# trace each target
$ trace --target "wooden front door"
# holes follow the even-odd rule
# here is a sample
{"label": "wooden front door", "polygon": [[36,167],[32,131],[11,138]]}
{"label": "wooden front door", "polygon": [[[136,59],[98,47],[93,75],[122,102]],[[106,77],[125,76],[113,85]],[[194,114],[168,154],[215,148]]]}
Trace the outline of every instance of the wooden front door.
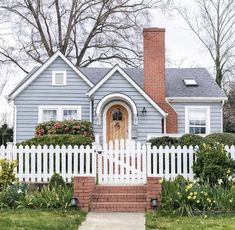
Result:
{"label": "wooden front door", "polygon": [[106,117],[106,130],[107,144],[110,140],[123,139],[128,139],[128,112],[126,108],[121,105],[117,105],[119,104],[115,105],[114,105],[108,109]]}

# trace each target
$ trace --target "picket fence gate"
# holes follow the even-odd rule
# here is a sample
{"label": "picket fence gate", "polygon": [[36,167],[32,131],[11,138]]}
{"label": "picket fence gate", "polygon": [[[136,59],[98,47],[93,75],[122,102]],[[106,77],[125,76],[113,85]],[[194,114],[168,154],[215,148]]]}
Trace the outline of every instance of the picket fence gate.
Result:
{"label": "picket fence gate", "polygon": [[[196,158],[195,147],[168,146],[164,147],[160,146],[158,149],[155,145],[152,148],[150,144],[142,145],[138,142],[126,140],[121,140],[102,145],[93,144],[92,147],[88,146],[61,147],[57,146],[21,146],[13,146],[9,145],[6,147],[0,146],[0,159],[5,159],[15,160],[19,163],[15,172],[19,181],[32,182],[48,182],[51,176],[55,173],[61,174],[65,181],[70,182],[74,176],[90,176],[97,177],[99,184],[145,184],[148,176],[161,177],[168,179],[174,179],[177,175],[181,175],[186,178],[193,179],[192,165]],[[235,146],[227,147],[225,147],[232,159],[235,159]]]}

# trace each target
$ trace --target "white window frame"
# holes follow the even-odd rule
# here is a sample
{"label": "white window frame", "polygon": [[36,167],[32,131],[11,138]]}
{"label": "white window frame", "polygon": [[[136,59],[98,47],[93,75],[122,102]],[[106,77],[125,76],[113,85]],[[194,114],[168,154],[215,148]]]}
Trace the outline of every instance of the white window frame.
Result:
{"label": "white window frame", "polygon": [[[52,85],[56,86],[60,86],[67,85],[67,75],[66,70],[62,71],[52,71]],[[63,84],[56,84],[55,77],[56,79],[56,74],[61,74],[62,72],[63,76]]]}
{"label": "white window frame", "polygon": [[43,105],[38,107],[38,123],[44,122],[43,119],[43,110],[57,110],[57,116],[56,120],[60,121],[64,120],[63,117],[63,111],[66,110],[77,110],[78,118],[76,119],[81,120],[81,108],[82,110],[81,106],[67,105],[62,106],[52,105],[47,105],[43,106]]}
{"label": "white window frame", "polygon": [[190,110],[194,110],[195,112],[195,110],[202,111],[206,112],[206,133],[204,134],[199,134],[202,135],[206,135],[210,134],[210,106],[185,106],[185,133],[189,133],[189,114]]}

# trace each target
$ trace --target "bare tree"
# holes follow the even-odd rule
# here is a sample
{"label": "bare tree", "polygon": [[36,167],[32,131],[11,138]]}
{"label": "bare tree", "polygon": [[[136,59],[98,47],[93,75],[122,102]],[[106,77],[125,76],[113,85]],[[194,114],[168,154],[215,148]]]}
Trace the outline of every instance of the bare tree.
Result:
{"label": "bare tree", "polygon": [[234,36],[235,28],[235,0],[195,0],[196,8],[192,7],[193,11],[192,13],[189,8],[175,7],[185,21],[207,50],[209,53],[215,65],[216,79],[217,84],[221,87],[225,82],[225,78],[234,70],[235,64],[235,34]]}
{"label": "bare tree", "polygon": [[10,74],[9,66],[7,65],[0,64],[0,97],[2,96],[3,92],[4,89],[7,84],[7,81],[8,83],[10,77],[9,72]]}
{"label": "bare tree", "polygon": [[0,19],[10,25],[15,40],[15,44],[13,48],[6,44],[0,46],[0,61],[14,63],[24,71],[27,72],[24,66],[24,62],[32,61],[43,63],[46,59],[54,54],[58,49],[69,58],[74,61],[76,66],[87,66],[97,61],[108,62],[115,60],[130,66],[137,66],[141,64],[142,54],[140,50],[142,27],[149,17],[148,9],[153,8],[166,7],[167,0],[69,0],[16,0],[12,1],[6,0],[2,0],[0,4]]}

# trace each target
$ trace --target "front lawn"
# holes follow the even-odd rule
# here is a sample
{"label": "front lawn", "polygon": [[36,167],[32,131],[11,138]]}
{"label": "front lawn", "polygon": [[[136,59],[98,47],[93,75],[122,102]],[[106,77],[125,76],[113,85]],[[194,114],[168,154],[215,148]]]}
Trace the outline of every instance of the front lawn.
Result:
{"label": "front lawn", "polygon": [[82,221],[85,219],[86,213],[81,211],[77,210],[44,209],[29,209],[23,208],[25,209],[19,209],[15,210],[9,209],[0,210],[0,229],[3,230],[32,230],[32,229],[36,230],[40,229],[41,230],[48,230],[46,229],[55,230],[77,230]]}
{"label": "front lawn", "polygon": [[146,230],[151,230],[155,229],[160,230],[192,230],[190,229],[197,230],[231,230],[235,229],[235,215],[233,214],[220,215],[210,216],[200,216],[192,217],[182,216],[184,217],[179,216],[175,216],[168,214],[163,214],[159,212],[157,213],[147,213],[146,216]]}

